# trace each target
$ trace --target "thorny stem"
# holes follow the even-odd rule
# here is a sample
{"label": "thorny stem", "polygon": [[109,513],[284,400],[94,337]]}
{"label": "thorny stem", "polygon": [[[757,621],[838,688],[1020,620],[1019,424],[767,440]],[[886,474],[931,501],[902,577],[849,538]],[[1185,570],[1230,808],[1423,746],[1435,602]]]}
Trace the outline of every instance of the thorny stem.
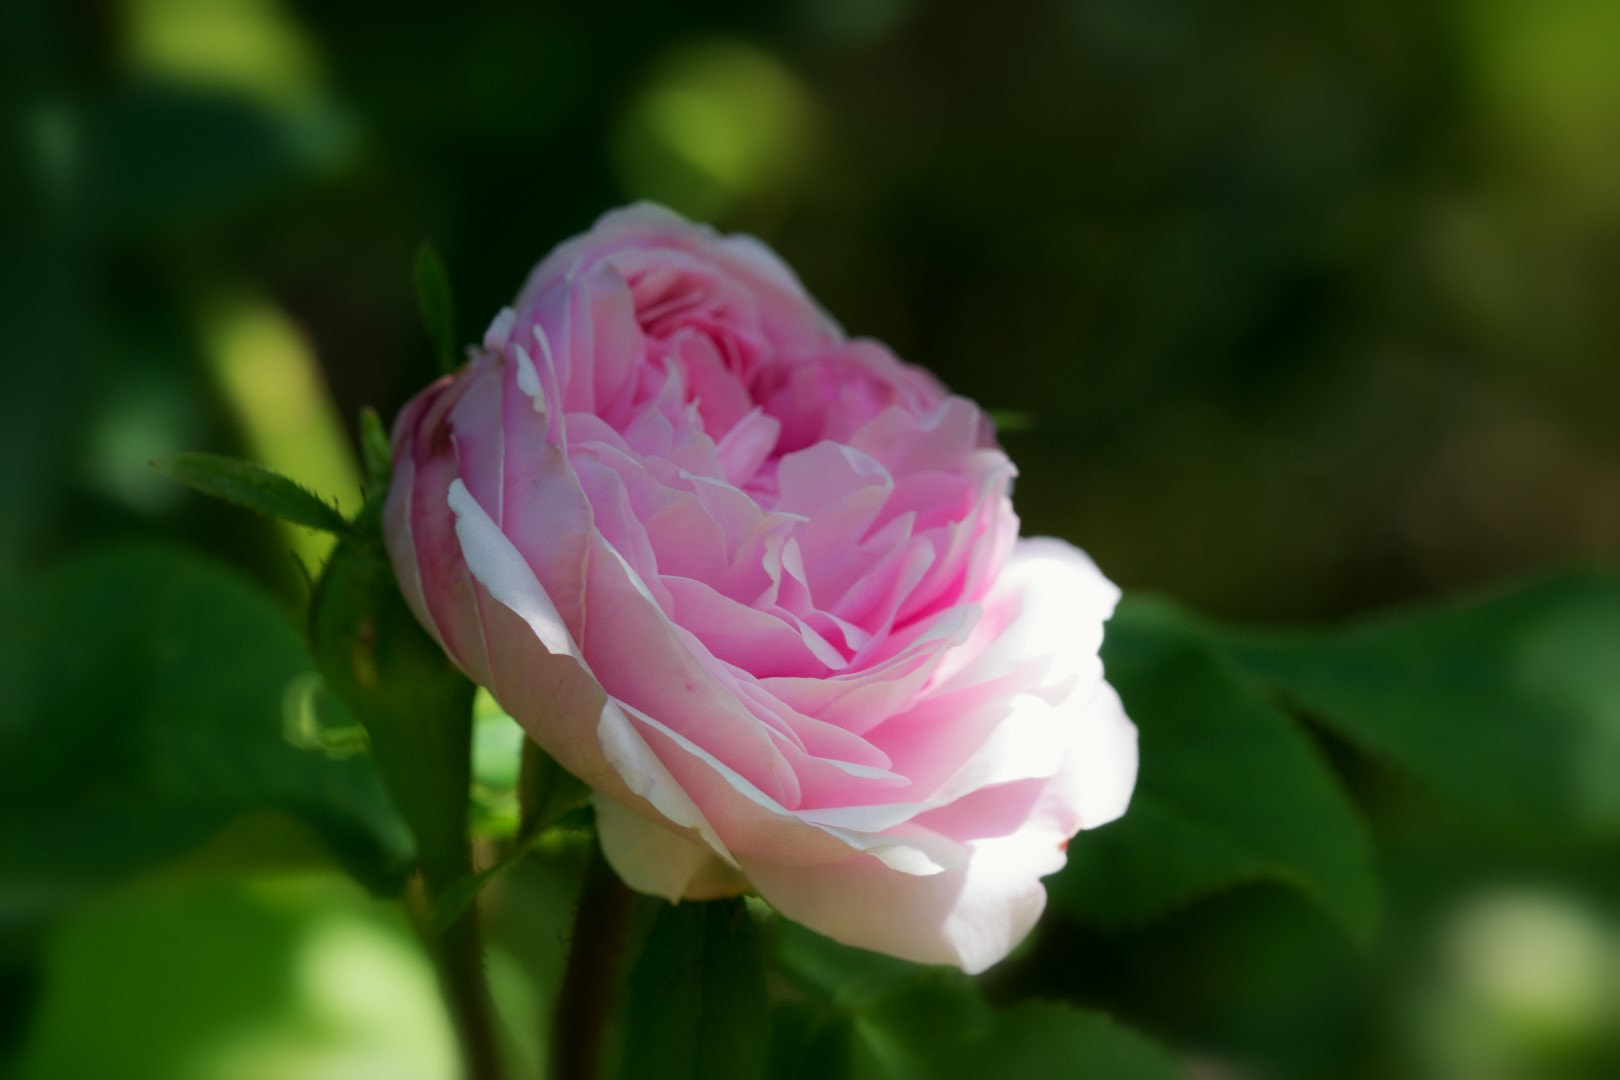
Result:
{"label": "thorny stem", "polygon": [[616,987],[619,956],[624,943],[632,896],[605,860],[598,843],[594,844],[575,915],[568,958],[551,1030],[551,1077],[555,1080],[597,1080],[600,1065],[603,1030],[612,1010]]}
{"label": "thorny stem", "polygon": [[501,1069],[494,1031],[491,1002],[485,972],[477,903],[471,903],[437,941],[437,957],[440,974],[460,1041],[467,1080],[500,1080]]}

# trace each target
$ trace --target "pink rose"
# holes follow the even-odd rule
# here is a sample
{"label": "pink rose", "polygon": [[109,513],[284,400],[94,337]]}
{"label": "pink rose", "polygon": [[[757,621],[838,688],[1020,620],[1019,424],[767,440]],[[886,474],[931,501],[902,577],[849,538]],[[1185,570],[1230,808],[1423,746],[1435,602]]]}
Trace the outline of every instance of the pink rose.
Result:
{"label": "pink rose", "polygon": [[1118,592],[1080,551],[1055,539],[1019,539],[1008,491],[1015,472],[981,410],[870,340],[848,340],[771,251],[750,237],[722,237],[654,206],[615,211],[543,260],[464,369],[426,389],[402,410],[393,436],[396,465],[386,515],[389,548],[405,594],[422,622],[544,749],[593,787],[604,854],[631,887],[675,900],[755,891],[783,914],[840,941],[914,960],[981,970],[1004,957],[1031,928],[1045,904],[1040,878],[1061,868],[1070,837],[1122,814],[1136,777],[1136,733],[1103,675],[1097,649]]}

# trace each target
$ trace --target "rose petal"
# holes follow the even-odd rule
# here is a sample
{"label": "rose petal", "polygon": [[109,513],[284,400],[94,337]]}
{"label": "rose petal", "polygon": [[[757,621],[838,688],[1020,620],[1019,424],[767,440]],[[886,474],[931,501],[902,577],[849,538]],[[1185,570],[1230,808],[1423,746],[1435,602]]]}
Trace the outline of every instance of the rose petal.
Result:
{"label": "rose petal", "polygon": [[798,801],[797,782],[764,727],[715,676],[719,663],[696,638],[672,623],[625,561],[598,537],[587,561],[587,614],[582,651],[612,697],[650,715],[657,715],[682,735],[700,739],[715,755],[778,801],[790,805]]}
{"label": "rose petal", "polygon": [[616,873],[631,889],[677,902],[683,899],[709,899],[736,894],[748,890],[747,879],[717,856],[708,845],[688,839],[609,798],[598,796],[594,801],[597,830],[604,855]]}
{"label": "rose petal", "polygon": [[845,944],[870,949],[919,963],[952,964],[974,975],[1003,958],[1032,928],[1045,906],[1045,891],[1038,879],[1061,868],[1065,858],[1054,836],[1018,834],[966,844],[966,860],[960,867],[929,876],[898,874],[874,858],[855,858],[831,865],[799,866],[746,857],[739,859],[741,867],[764,899],[785,916]]}

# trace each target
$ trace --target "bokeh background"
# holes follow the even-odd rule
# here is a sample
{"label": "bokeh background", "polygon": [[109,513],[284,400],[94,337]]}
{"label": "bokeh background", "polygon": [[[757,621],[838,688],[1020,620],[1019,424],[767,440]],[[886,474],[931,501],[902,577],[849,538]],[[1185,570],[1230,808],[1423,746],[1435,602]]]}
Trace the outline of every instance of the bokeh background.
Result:
{"label": "bokeh background", "polygon": [[[1028,530],[1075,540],[1127,589],[1159,592],[1212,615],[1277,624],[1317,623],[1456,592],[1556,565],[1620,560],[1620,6],[1609,0],[1231,0],[1026,0],[832,0],[404,5],[276,0],[13,0],[0,6],[0,226],[0,571],[9,589],[90,548],[131,539],[173,541],[227,560],[296,611],[326,542],[188,495],[147,464],[184,448],[244,454],[356,508],[355,414],[363,404],[390,416],[435,370],[412,296],[411,260],[431,240],[453,280],[460,337],[473,341],[539,256],[609,207],[644,197],[770,242],[850,333],[877,337],[995,411],[1020,473],[1015,500]],[[1602,1076],[1617,1068],[1617,875],[1567,853],[1529,852],[1480,837],[1403,789],[1385,801],[1387,932],[1359,949],[1280,888],[1245,887],[1130,929],[1057,924],[999,986],[1102,1006],[1183,1051],[1203,1076]],[[430,973],[397,914],[331,874],[241,880],[210,871],[77,890],[59,905],[6,882],[4,1035],[21,1076],[426,1076],[453,1068]],[[493,970],[511,1011],[530,1008],[566,917],[566,883],[529,883],[556,894],[544,919],[499,947]],[[1335,759],[1354,790],[1388,793],[1378,769],[1346,750]]]}

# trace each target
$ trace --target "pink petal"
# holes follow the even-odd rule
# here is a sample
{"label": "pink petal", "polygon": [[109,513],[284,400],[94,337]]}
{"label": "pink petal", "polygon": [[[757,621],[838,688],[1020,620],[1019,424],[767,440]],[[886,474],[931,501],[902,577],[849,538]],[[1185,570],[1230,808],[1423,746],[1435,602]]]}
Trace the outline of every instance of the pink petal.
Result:
{"label": "pink petal", "polygon": [[697,639],[672,623],[623,559],[598,537],[587,561],[587,611],[583,650],[589,666],[613,698],[659,719],[684,736],[701,740],[717,757],[779,802],[793,804],[799,799],[796,781],[764,727],[717,678],[714,670],[720,666]]}
{"label": "pink petal", "polygon": [[922,963],[951,964],[974,975],[1005,957],[1028,933],[1045,907],[1045,891],[1038,880],[1062,867],[1064,859],[1057,835],[1022,834],[968,843],[964,865],[932,876],[898,874],[873,857],[859,857],[831,865],[798,866],[772,860],[740,857],[740,865],[762,897],[783,915],[843,943]]}

